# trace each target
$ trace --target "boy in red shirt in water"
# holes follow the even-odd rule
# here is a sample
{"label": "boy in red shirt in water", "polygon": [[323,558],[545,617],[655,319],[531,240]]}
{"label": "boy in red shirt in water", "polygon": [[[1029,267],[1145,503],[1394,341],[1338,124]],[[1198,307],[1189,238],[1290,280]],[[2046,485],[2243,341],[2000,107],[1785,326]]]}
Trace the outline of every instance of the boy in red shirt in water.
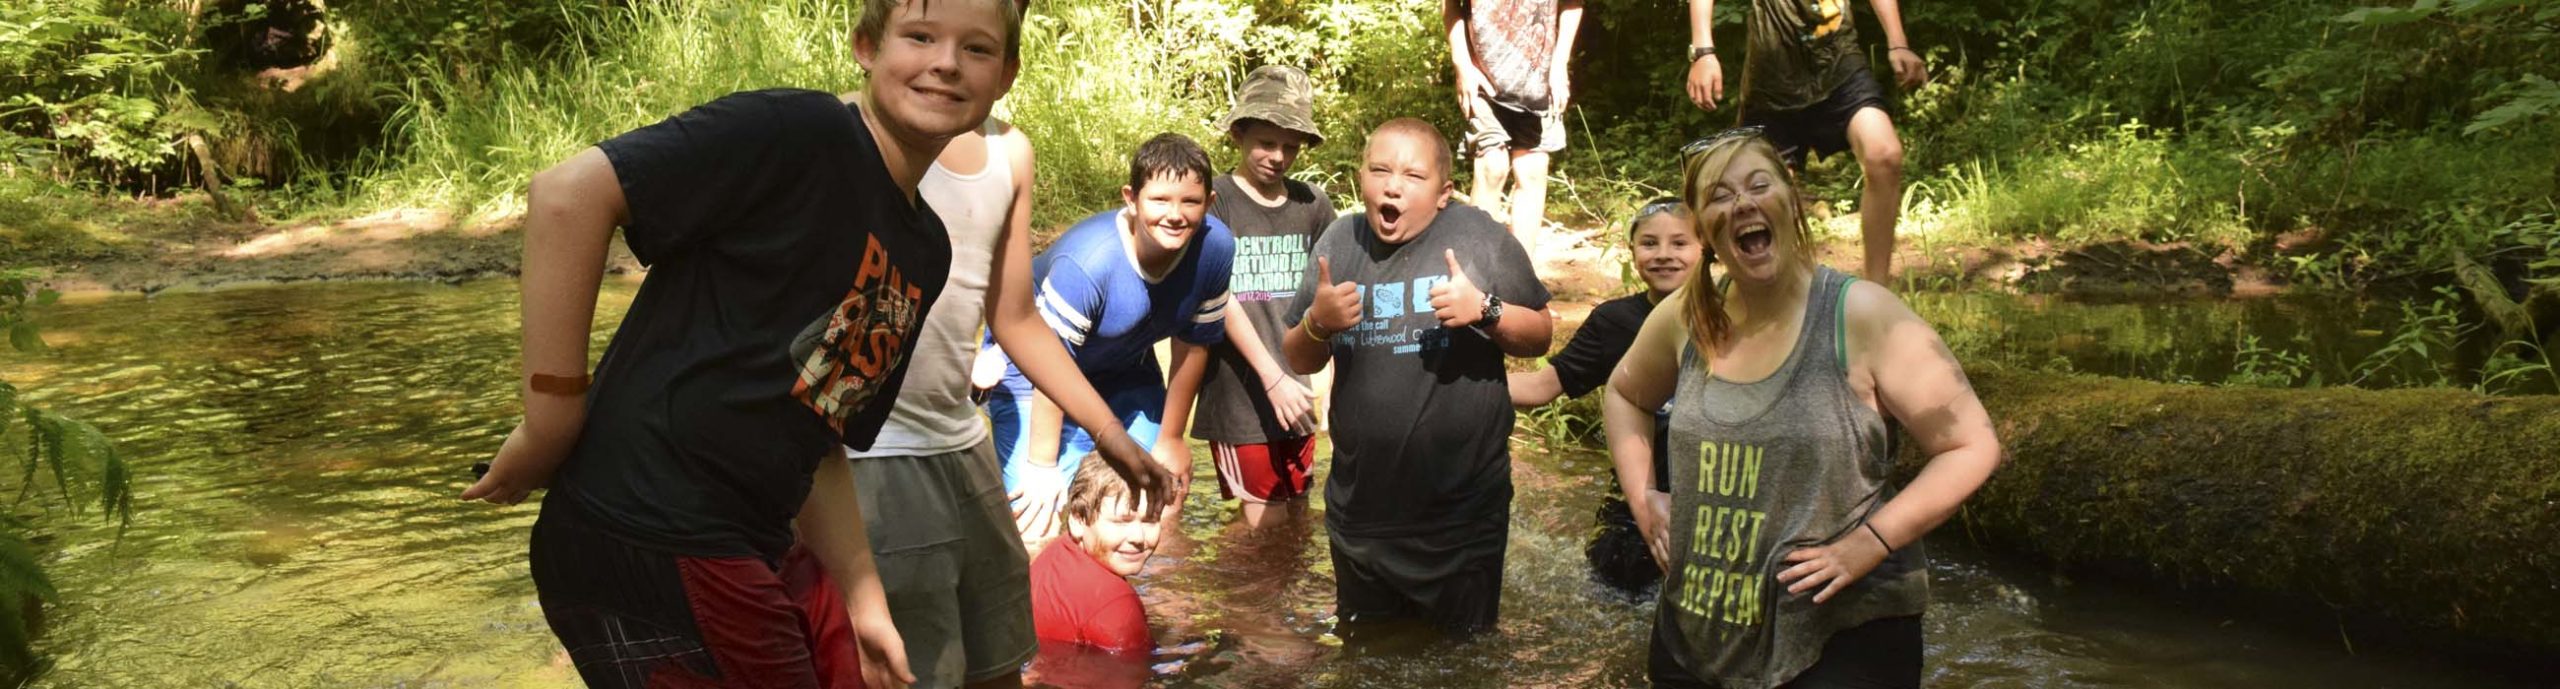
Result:
{"label": "boy in red shirt in water", "polygon": [[1144,657],[1154,649],[1141,599],[1126,578],[1139,572],[1159,544],[1161,523],[1153,511],[1141,511],[1127,483],[1103,462],[1085,462],[1074,477],[1065,505],[1068,538],[1052,540],[1031,564],[1031,593],[1035,634],[1041,641],[1091,645],[1107,651]]}

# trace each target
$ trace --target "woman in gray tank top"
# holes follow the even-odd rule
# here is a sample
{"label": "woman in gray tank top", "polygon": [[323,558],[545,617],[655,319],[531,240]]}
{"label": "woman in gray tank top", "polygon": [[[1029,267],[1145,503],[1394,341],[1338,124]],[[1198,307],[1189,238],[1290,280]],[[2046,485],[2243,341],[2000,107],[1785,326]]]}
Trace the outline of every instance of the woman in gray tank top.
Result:
{"label": "woman in gray tank top", "polygon": [[[1684,149],[1684,194],[1713,261],[1724,265],[1730,289],[1717,290],[1703,269],[1654,310],[1611,379],[1605,405],[1608,437],[1622,485],[1665,577],[1658,599],[1650,674],[1657,686],[1776,687],[1918,687],[1921,667],[1920,615],[1928,597],[1921,537],[1949,517],[1991,474],[2001,458],[1997,435],[1961,369],[1934,330],[1886,289],[1816,264],[1798,192],[1772,146],[1750,129],[1720,134]],[[1890,486],[1892,420],[1899,420],[1928,466],[1907,486]],[[1652,411],[1671,401],[1669,486],[1652,486]]]}

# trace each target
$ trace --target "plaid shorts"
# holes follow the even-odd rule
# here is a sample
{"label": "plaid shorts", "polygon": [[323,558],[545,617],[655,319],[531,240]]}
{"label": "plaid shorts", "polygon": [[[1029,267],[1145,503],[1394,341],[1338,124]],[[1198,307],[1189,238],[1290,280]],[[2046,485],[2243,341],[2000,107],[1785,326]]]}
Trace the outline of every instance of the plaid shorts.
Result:
{"label": "plaid shorts", "polygon": [[862,688],[858,652],[843,598],[814,556],[796,547],[777,564],[761,558],[687,557],[636,547],[595,528],[568,499],[547,500],[531,539],[531,566],[544,616],[588,686],[602,688],[776,687],[818,689]]}

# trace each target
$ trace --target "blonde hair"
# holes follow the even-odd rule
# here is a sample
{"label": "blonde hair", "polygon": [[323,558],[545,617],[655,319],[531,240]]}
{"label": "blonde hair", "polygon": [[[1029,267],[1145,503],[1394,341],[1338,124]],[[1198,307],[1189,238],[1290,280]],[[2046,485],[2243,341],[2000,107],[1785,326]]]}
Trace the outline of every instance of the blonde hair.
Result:
{"label": "blonde hair", "polygon": [[[1718,143],[1684,158],[1682,194],[1698,237],[1706,244],[1705,263],[1716,263],[1713,240],[1723,229],[1724,216],[1705,212],[1714,188],[1746,152],[1762,157],[1778,170],[1783,182],[1785,199],[1794,213],[1796,255],[1785,258],[1798,269],[1811,271],[1814,266],[1810,225],[1802,210],[1802,199],[1791,173],[1772,144],[1756,135]],[[1702,357],[1709,356],[1729,338],[1734,326],[1724,308],[1723,296],[1704,264],[1692,272],[1682,290],[1686,295],[1681,317],[1690,334],[1691,344]]]}

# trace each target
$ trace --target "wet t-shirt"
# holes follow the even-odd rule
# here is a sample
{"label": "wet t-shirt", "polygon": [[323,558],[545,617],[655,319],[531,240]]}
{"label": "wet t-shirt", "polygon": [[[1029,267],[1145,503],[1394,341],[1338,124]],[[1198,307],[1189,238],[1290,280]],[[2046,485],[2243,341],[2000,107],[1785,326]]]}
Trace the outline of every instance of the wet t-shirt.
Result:
{"label": "wet t-shirt", "polygon": [[1105,650],[1143,654],[1153,650],[1153,641],[1148,628],[1142,599],[1129,582],[1097,561],[1069,537],[1053,539],[1034,560],[1030,569],[1030,599],[1036,637],[1041,640],[1086,645]]}
{"label": "wet t-shirt", "polygon": [[1832,635],[1878,618],[1921,614],[1927,603],[1926,556],[1921,543],[1906,544],[1823,604],[1812,603],[1813,593],[1791,594],[1777,577],[1789,552],[1849,538],[1874,538],[1861,525],[1893,495],[1889,423],[1850,388],[1843,335],[1844,296],[1853,278],[1823,266],[1813,280],[1798,340],[1784,364],[1759,381],[1731,381],[1712,373],[1696,349],[1683,348],[1671,415],[1672,464],[1669,551],[1672,561],[1658,594],[1657,630],[1683,668],[1724,688],[1761,689],[1783,685],[1815,663]]}
{"label": "wet t-shirt", "polygon": [[598,365],[579,442],[552,482],[551,499],[571,499],[606,529],[637,544],[682,555],[778,557],[792,541],[790,522],[803,504],[816,463],[843,444],[867,449],[895,398],[917,329],[944,284],[951,254],[944,228],[931,209],[911,202],[894,183],[857,109],[822,91],[774,90],[733,94],[599,144],[618,178],[630,212],[623,234],[634,255],[651,268]]}
{"label": "wet t-shirt", "polygon": [[1808,107],[1826,98],[1847,79],[1862,74],[1866,60],[1859,48],[1849,0],[1753,0],[1746,46],[1749,91],[1744,106],[1754,111],[1791,111]]}
{"label": "wet t-shirt", "polygon": [[[1328,525],[1336,534],[1354,538],[1387,538],[1427,534],[1452,537],[1475,532],[1497,533],[1506,523],[1511,492],[1508,439],[1513,427],[1503,354],[1485,334],[1473,328],[1443,328],[1432,313],[1430,289],[1450,279],[1445,251],[1454,250],[1462,268],[1479,288],[1520,309],[1542,310],[1550,299],[1526,253],[1499,222],[1472,206],[1452,204],[1424,231],[1401,246],[1381,242],[1362,213],[1338,220],[1317,243],[1315,254],[1328,259],[1334,280],[1359,283],[1364,311],[1361,323],[1333,337],[1330,344],[1336,373],[1330,425],[1334,454],[1325,493]],[[1311,270],[1303,278],[1291,314],[1302,315],[1312,303],[1318,276]]]}
{"label": "wet t-shirt", "polygon": [[[1285,336],[1296,334],[1289,309],[1306,274],[1312,270],[1311,249],[1335,216],[1321,189],[1293,180],[1286,180],[1286,195],[1281,206],[1266,206],[1250,197],[1231,175],[1220,175],[1212,183],[1217,197],[1211,211],[1234,234],[1236,246],[1230,287],[1231,297],[1253,325],[1276,365],[1286,368],[1281,349]],[[1235,445],[1306,436],[1283,428],[1270,405],[1258,374],[1232,343],[1222,343],[1209,349],[1212,357],[1192,419],[1191,437]],[[1301,418],[1296,426],[1311,429],[1310,419]],[[1304,385],[1307,376],[1292,373],[1291,378]]]}

